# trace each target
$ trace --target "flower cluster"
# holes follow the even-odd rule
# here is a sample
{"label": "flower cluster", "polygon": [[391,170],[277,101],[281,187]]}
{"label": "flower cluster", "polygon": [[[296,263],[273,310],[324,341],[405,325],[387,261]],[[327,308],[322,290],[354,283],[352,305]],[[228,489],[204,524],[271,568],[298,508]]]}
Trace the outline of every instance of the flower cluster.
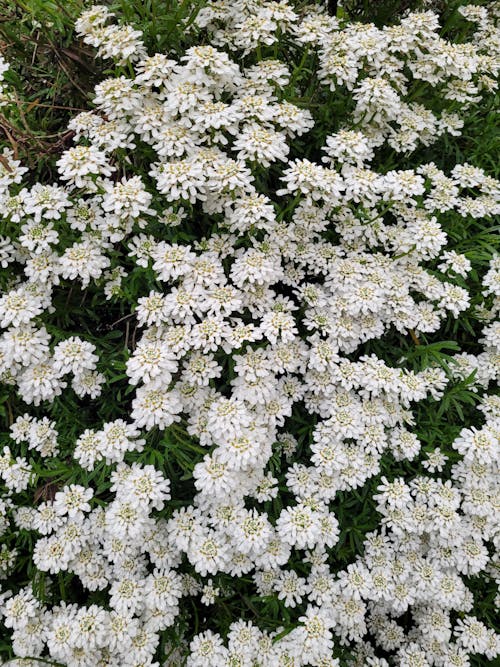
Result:
{"label": "flower cluster", "polygon": [[[8,235],[0,237],[0,263],[10,273],[0,297],[0,375],[31,411],[12,416],[9,441],[0,458],[5,499],[0,500],[0,535],[29,535],[31,568],[51,593],[51,605],[29,585],[3,588],[0,610],[17,658],[47,658],[72,667],[169,665],[267,667],[340,665],[336,651],[348,647],[352,665],[468,666],[470,653],[493,658],[500,652],[499,637],[474,614],[474,594],[467,577],[493,578],[500,533],[495,518],[499,453],[500,403],[487,389],[499,377],[500,262],[493,256],[483,280],[482,303],[472,303],[466,280],[473,267],[469,258],[453,249],[443,221],[448,214],[472,221],[498,214],[500,182],[466,162],[445,172],[430,162],[403,169],[376,167],[384,148],[401,158],[447,134],[460,134],[464,112],[495,87],[498,47],[494,8],[463,7],[462,16],[479,24],[473,42],[451,43],[440,36],[438,18],[432,11],[409,14],[397,25],[384,28],[338,20],[316,6],[297,12],[289,1],[205,2],[189,30],[204,30],[210,38],[177,56],[147,52],[140,30],[114,23],[106,6],[94,6],[77,20],[76,31],[101,57],[114,59],[118,72],[96,85],[92,110],[80,113],[69,123],[77,142],[57,159],[58,183],[23,184],[24,169],[7,148],[0,163],[0,212]],[[367,345],[395,332],[417,341],[474,307],[483,323],[482,352],[454,354],[447,372],[435,364],[416,371],[400,360],[386,361]],[[414,412],[420,401],[440,401],[450,381],[467,381],[477,394],[484,424],[462,429],[452,444],[453,458],[438,447],[423,452]],[[260,629],[258,619],[234,619],[225,637],[207,625],[192,632],[191,606],[211,605],[243,577],[256,597],[276,600],[295,620],[291,626]],[[111,363],[109,339],[88,327],[65,329],[60,294],[70,288],[100,304],[132,303],[133,336],[128,328]],[[315,52],[318,89],[346,96],[343,125],[333,124],[316,152],[306,150],[315,115],[297,100],[301,53]],[[361,492],[373,481],[379,526],[359,539],[359,556],[340,568],[335,555],[346,528],[336,511],[338,497]],[[57,426],[58,402],[72,391],[77,405],[103,405],[121,381],[128,401],[122,414],[108,414],[70,436]],[[286,36],[296,63],[254,56]],[[0,553],[0,578],[7,581],[21,554],[7,543]],[[439,91],[440,106],[431,109],[413,100],[419,84]],[[21,495],[45,473],[55,482],[44,496]],[[414,464],[412,476],[386,476],[383,461]],[[53,590],[64,575],[81,591],[76,602]],[[80,473],[59,483],[51,461],[63,451],[61,464]],[[169,455],[176,448],[188,462],[189,487]]]}

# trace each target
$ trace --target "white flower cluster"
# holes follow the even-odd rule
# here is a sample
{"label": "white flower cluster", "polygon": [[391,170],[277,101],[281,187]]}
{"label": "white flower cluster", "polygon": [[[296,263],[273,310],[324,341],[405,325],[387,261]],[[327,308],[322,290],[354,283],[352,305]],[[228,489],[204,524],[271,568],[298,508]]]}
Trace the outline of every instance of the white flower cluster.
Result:
{"label": "white flower cluster", "polygon": [[[10,102],[10,97],[8,88],[4,82],[4,73],[8,70],[10,66],[8,62],[0,54],[0,108],[6,105]],[[0,172],[0,184],[1,182],[1,170]]]}
{"label": "white flower cluster", "polygon": [[[137,275],[148,288],[137,297],[134,315],[143,335],[131,345],[124,369],[131,397],[130,412],[79,434],[71,454],[90,482],[66,484],[36,507],[16,504],[15,495],[29,486],[33,467],[20,454],[23,442],[36,462],[59,454],[57,423],[47,417],[18,416],[11,425],[11,442],[0,458],[0,473],[7,491],[0,505],[0,532],[33,531],[33,564],[50,582],[61,573],[73,573],[85,591],[102,592],[108,603],[42,605],[29,587],[2,593],[0,608],[16,657],[46,657],[72,667],[155,665],[163,631],[176,624],[184,597],[202,595],[202,604],[211,604],[220,593],[209,576],[247,577],[261,596],[275,595],[287,607],[305,609],[290,633],[265,632],[247,620],[234,620],[226,639],[211,630],[197,632],[186,650],[188,667],[334,666],[333,645],[350,646],[354,665],[403,665],[468,666],[471,652],[493,658],[500,652],[499,637],[472,614],[473,595],[461,575],[492,577],[500,534],[495,520],[500,426],[500,405],[494,397],[482,398],[483,427],[464,428],[453,444],[457,457],[448,480],[431,475],[441,472],[449,458],[437,447],[421,465],[430,473],[381,481],[375,498],[381,528],[364,536],[362,555],[341,572],[332,565],[341,528],[334,507],[338,492],[355,492],[380,473],[383,454],[411,462],[421,455],[411,404],[442,395],[449,378],[435,366],[419,372],[391,366],[374,354],[353,355],[362,344],[393,330],[413,336],[437,331],[447,317],[456,318],[471,305],[463,279],[472,269],[468,257],[446,248],[450,240],[438,219],[446,211],[477,219],[498,213],[500,183],[469,163],[458,165],[447,175],[433,164],[381,173],[370,166],[382,145],[404,154],[462,128],[461,114],[495,86],[499,45],[493,12],[468,6],[461,13],[479,24],[475,43],[453,44],[439,37],[437,16],[431,12],[411,13],[397,25],[382,29],[358,23],[343,25],[318,8],[296,12],[288,1],[206,2],[194,24],[209,33],[211,42],[189,48],[178,61],[160,52],[149,57],[137,29],[108,23],[112,16],[105,6],[95,6],[77,19],[77,32],[104,57],[130,66],[130,79],[120,73],[96,85],[93,111],[82,112],[69,123],[79,143],[65,151],[57,162],[61,183],[22,186],[24,169],[7,149],[0,164],[0,212],[11,235],[0,237],[0,264],[17,271],[0,298],[0,373],[26,403],[43,407],[71,388],[79,399],[100,397],[106,378],[94,344],[75,334],[55,341],[43,319],[53,312],[53,291],[67,280],[101,291],[106,300],[120,299]],[[293,143],[315,125],[310,111],[281,98],[297,73],[276,58],[243,67],[225,51],[243,54],[277,43],[284,33],[296,49],[315,49],[319,62],[317,76],[325,89],[346,89],[353,105],[343,127],[327,135],[319,162],[297,156]],[[499,257],[495,257],[484,279],[482,354],[457,354],[451,373],[458,380],[474,375],[472,388],[483,391],[499,377]],[[163,431],[182,447],[194,447],[199,456],[192,472],[195,495],[158,517],[172,498],[159,451],[152,465],[139,463],[133,454],[144,452],[148,435]],[[415,80],[440,90],[444,107],[440,114],[410,100]],[[137,174],[132,160],[120,165],[116,150],[141,151],[150,156],[145,174]],[[299,410],[310,438],[304,444],[287,427],[294,410]],[[1,549],[0,577],[6,579],[19,554],[13,549]],[[108,465],[108,489],[99,499],[91,475]],[[269,169],[281,180],[273,193],[262,184]],[[413,629],[407,634],[398,619],[411,615]],[[183,658],[174,653],[161,664],[180,665]],[[185,224],[196,241],[175,232]],[[280,472],[268,464],[281,455]]]}

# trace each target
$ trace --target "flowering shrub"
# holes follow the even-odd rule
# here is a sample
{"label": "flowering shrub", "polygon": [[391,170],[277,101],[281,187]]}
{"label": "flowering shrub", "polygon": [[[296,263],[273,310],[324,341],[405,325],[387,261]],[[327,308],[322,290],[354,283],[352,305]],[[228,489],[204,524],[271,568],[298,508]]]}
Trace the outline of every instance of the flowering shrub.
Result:
{"label": "flowering shrub", "polygon": [[[70,120],[75,143],[57,159],[58,180],[35,183],[9,147],[0,158],[1,265],[0,336],[1,406],[9,426],[0,451],[1,613],[9,665],[249,667],[384,665],[453,667],[496,657],[500,639],[490,626],[500,534],[497,521],[500,399],[487,389],[498,379],[500,259],[488,242],[465,255],[460,249],[461,232],[498,213],[499,182],[467,161],[440,168],[425,159],[426,147],[460,134],[468,114],[497,86],[499,5],[460,7],[460,18],[470,39],[453,42],[441,37],[437,13],[415,12],[384,28],[334,17],[313,3],[238,0],[207,2],[185,22],[186,46],[184,54],[150,53],[134,25],[120,23],[107,6],[96,6],[80,15],[75,30],[111,66],[93,94],[92,107]],[[474,338],[466,349],[439,336],[471,319]],[[430,416],[457,409],[463,424],[437,436]],[[1,59],[3,111],[9,113],[8,63]]]}

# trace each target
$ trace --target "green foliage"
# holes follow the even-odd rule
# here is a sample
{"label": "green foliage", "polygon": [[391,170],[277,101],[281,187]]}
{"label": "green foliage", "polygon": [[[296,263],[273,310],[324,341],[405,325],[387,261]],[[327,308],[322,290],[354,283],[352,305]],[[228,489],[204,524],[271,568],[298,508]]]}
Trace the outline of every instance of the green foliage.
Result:
{"label": "green foliage", "polygon": [[8,117],[0,112],[0,140],[13,149],[30,167],[34,179],[54,177],[53,166],[58,154],[70,145],[72,133],[67,130],[67,121],[80,110],[87,109],[89,93],[97,81],[100,68],[88,47],[84,47],[74,36],[74,21],[83,8],[92,3],[75,0],[51,2],[44,0],[7,0],[0,13],[0,50],[12,65],[6,76],[7,82],[14,84],[16,97],[15,111],[9,113]]}

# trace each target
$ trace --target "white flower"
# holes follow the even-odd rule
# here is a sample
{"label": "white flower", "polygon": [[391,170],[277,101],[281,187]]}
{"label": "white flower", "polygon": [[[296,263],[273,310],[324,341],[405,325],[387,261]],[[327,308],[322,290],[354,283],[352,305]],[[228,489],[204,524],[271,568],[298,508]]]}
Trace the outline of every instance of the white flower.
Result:
{"label": "white flower", "polygon": [[105,458],[108,463],[115,462],[121,462],[124,456],[127,451],[142,451],[144,446],[145,440],[137,437],[141,434],[139,430],[134,424],[128,424],[120,418],[111,422],[106,423],[103,428],[99,433],[100,438],[99,447],[99,452]]}
{"label": "white flower", "polygon": [[49,350],[49,346],[50,336],[44,327],[36,328],[31,322],[27,324],[13,327],[9,329],[0,336],[0,351],[12,362],[20,363],[25,367],[42,360],[47,357]]}
{"label": "white flower", "polygon": [[136,218],[143,214],[155,214],[149,207],[152,199],[152,195],[146,191],[143,182],[139,176],[135,176],[129,179],[123,177],[119,183],[104,182],[105,194],[102,203],[102,207],[104,211],[113,213],[122,218]]}
{"label": "white flower", "polygon": [[159,163],[148,173],[156,180],[159,192],[165,194],[167,201],[172,202],[179,200],[186,200],[193,203],[198,199],[204,199],[203,192],[205,184],[205,180],[201,163],[191,158],[187,158],[182,160]]}
{"label": "white flower", "polygon": [[62,179],[68,181],[70,185],[74,185],[78,188],[88,188],[91,192],[93,189],[93,180],[88,175],[110,176],[114,169],[107,160],[105,153],[92,146],[84,146],[80,145],[69,149],[63,153],[61,157],[57,162],[58,170]]}
{"label": "white flower", "polygon": [[4,624],[9,628],[20,629],[26,626],[30,620],[36,617],[40,604],[33,594],[30,589],[26,588],[21,591],[7,600],[3,611],[4,619]]}
{"label": "white flower", "polygon": [[4,328],[11,326],[17,327],[22,324],[26,324],[32,319],[44,311],[42,298],[29,293],[24,285],[3,295],[0,299],[0,325]]}
{"label": "white flower", "polygon": [[96,461],[102,460],[103,456],[101,449],[101,438],[100,434],[93,430],[86,428],[76,441],[75,448],[73,452],[74,458],[78,461],[80,466],[87,470],[92,470]]}
{"label": "white flower", "polygon": [[82,341],[79,337],[73,336],[57,344],[54,349],[54,353],[53,357],[55,370],[62,375],[66,374],[70,372],[76,376],[79,376],[86,372],[94,370],[98,357],[94,354],[95,346],[87,341]]}
{"label": "white flower", "polygon": [[74,376],[71,385],[76,394],[81,398],[88,395],[93,399],[97,398],[102,392],[102,386],[105,384],[106,380],[105,376],[101,373],[91,370],[87,370]]}
{"label": "white flower", "polygon": [[77,613],[72,624],[71,641],[76,647],[80,647],[86,650],[105,646],[108,629],[108,623],[107,612],[103,609],[96,605],[92,605],[89,607],[81,607]]}
{"label": "white flower", "polygon": [[58,233],[54,230],[52,222],[47,223],[30,221],[21,227],[23,234],[19,236],[19,240],[23,247],[27,248],[30,252],[40,253],[49,250],[51,245],[57,243],[59,238]]}
{"label": "white flower", "polygon": [[207,584],[203,587],[202,592],[201,600],[202,604],[209,606],[210,605],[214,604],[215,600],[216,600],[220,593],[220,589],[213,586],[213,582],[210,578]]}
{"label": "white flower", "polygon": [[157,53],[152,56],[148,56],[144,58],[137,63],[135,68],[138,73],[135,80],[139,83],[148,85],[161,86],[171,75],[174,69],[177,64],[175,60],[169,59],[166,54]]}
{"label": "white flower", "polygon": [[190,654],[187,663],[187,667],[206,667],[210,664],[214,665],[219,664],[223,664],[227,654],[227,649],[223,646],[221,636],[209,630],[195,636],[190,643]]}
{"label": "white flower", "polygon": [[144,583],[131,577],[122,579],[118,579],[111,585],[110,592],[110,606],[120,614],[132,615],[140,613],[144,604]]}
{"label": "white flower", "polygon": [[175,279],[188,273],[191,269],[196,256],[190,249],[189,246],[181,246],[177,244],[168,244],[161,242],[152,250],[151,255],[154,261],[153,270],[158,274],[158,279],[167,282]]}
{"label": "white flower", "polygon": [[139,427],[143,427],[149,430],[157,426],[160,430],[164,430],[174,422],[180,420],[179,414],[183,409],[183,404],[179,393],[175,390],[171,391],[167,391],[163,388],[157,388],[149,383],[137,389],[135,398],[133,399],[131,416],[135,424]]}
{"label": "white flower", "polygon": [[466,461],[477,461],[481,463],[489,464],[498,459],[500,452],[500,444],[498,438],[498,433],[486,426],[479,429],[473,426],[470,429],[466,428],[461,431],[458,438],[455,439],[452,445],[461,455],[463,455]]}
{"label": "white flower", "polygon": [[112,485],[111,490],[116,492],[116,498],[119,499],[123,498],[132,503],[139,505],[144,504],[156,509],[162,509],[164,505],[164,501],[170,499],[170,483],[161,473],[152,466],[144,466],[134,463],[130,468],[124,464],[119,464],[116,470],[111,476]]}
{"label": "white flower", "polygon": [[453,251],[446,251],[441,256],[444,261],[437,267],[442,271],[451,270],[457,274],[465,277],[471,269],[471,263],[464,255],[460,255]]}
{"label": "white flower", "polygon": [[72,280],[79,278],[82,283],[82,287],[86,287],[90,282],[91,279],[96,279],[102,276],[103,270],[110,265],[110,260],[102,252],[97,243],[89,239],[81,242],[77,242],[65,250],[61,258],[61,273],[62,277]]}
{"label": "white flower", "polygon": [[37,183],[31,189],[24,197],[24,210],[26,214],[33,215],[34,221],[38,223],[43,219],[60,219],[64,209],[72,205],[65,190],[57,185],[48,186]]}
{"label": "white flower", "polygon": [[66,382],[61,380],[61,375],[55,367],[51,358],[45,358],[30,365],[19,375],[18,382],[19,391],[25,402],[38,406],[41,401],[52,401],[55,397],[60,395],[66,386]]}
{"label": "white flower", "polygon": [[272,528],[268,520],[266,514],[259,514],[255,509],[251,511],[247,511],[239,517],[232,530],[231,538],[238,550],[247,554],[259,554],[265,550],[272,536]]}
{"label": "white flower", "polygon": [[208,385],[211,379],[220,377],[222,369],[217,363],[212,354],[203,354],[199,352],[194,352],[184,364],[182,375],[183,380],[189,383],[195,383],[204,386]]}
{"label": "white flower", "polygon": [[326,137],[326,147],[322,150],[326,153],[327,157],[322,158],[324,162],[332,162],[337,161],[342,164],[345,163],[354,165],[358,167],[362,167],[364,163],[373,159],[374,153],[370,140],[361,131],[345,130],[341,130],[340,132]]}
{"label": "white flower", "polygon": [[427,460],[422,462],[422,466],[431,472],[442,472],[444,466],[449,457],[445,456],[438,447],[434,451],[426,452]]}
{"label": "white flower", "polygon": [[302,602],[307,590],[306,580],[303,578],[298,576],[295,571],[292,570],[288,571],[280,572],[273,589],[278,593],[278,599],[283,600],[285,607],[295,607]]}
{"label": "white flower", "polygon": [[167,388],[172,379],[172,374],[176,372],[177,368],[177,357],[172,351],[169,346],[159,340],[155,341],[141,340],[126,365],[126,370],[132,384],[137,384],[141,381],[153,387],[160,388]]}
{"label": "white flower", "polygon": [[265,167],[270,166],[271,162],[278,160],[285,161],[289,150],[286,140],[286,134],[267,129],[257,123],[244,126],[232,148],[239,151],[237,155],[238,159],[249,160],[257,163]]}
{"label": "white flower", "polygon": [[134,86],[134,82],[123,76],[114,78],[112,77],[103,81],[95,87],[95,95],[93,102],[112,120],[125,116],[131,115],[139,108],[142,102],[142,95]]}
{"label": "white flower", "polygon": [[195,569],[200,575],[205,576],[209,573],[214,575],[225,567],[229,558],[229,548],[226,540],[213,531],[195,534],[192,539],[187,552],[188,559]]}
{"label": "white flower", "polygon": [[301,630],[304,634],[303,652],[308,659],[320,660],[330,655],[333,647],[333,643],[332,634],[330,628],[334,625],[331,618],[326,610],[309,605],[303,617],[298,618],[302,625]]}
{"label": "white flower", "polygon": [[94,30],[86,36],[85,41],[99,47],[97,54],[104,58],[114,58],[119,65],[126,65],[128,60],[133,61],[145,56],[145,49],[144,44],[141,39],[142,35],[141,31],[132,29],[132,26],[126,25],[120,26],[113,25],[104,27],[100,30]]}
{"label": "white flower", "polygon": [[208,427],[213,438],[220,441],[225,442],[242,434],[243,430],[250,425],[251,419],[250,415],[245,407],[244,403],[233,399],[227,399],[222,397],[212,403],[208,412],[207,417]]}
{"label": "white flower", "polygon": [[5,269],[9,264],[15,261],[15,249],[9,237],[0,236],[0,266]]}
{"label": "white flower", "polygon": [[165,612],[171,608],[177,608],[178,603],[183,593],[183,589],[180,575],[173,570],[161,569],[156,569],[145,579],[145,587],[144,591],[148,606],[157,608]]}
{"label": "white flower", "polygon": [[58,491],[55,495],[54,502],[54,509],[56,513],[62,516],[68,514],[69,517],[80,517],[85,512],[89,512],[91,508],[88,502],[93,496],[93,489],[72,484],[68,486],[63,487],[62,491]]}
{"label": "white flower", "polygon": [[249,249],[240,255],[233,263],[231,270],[231,278],[236,285],[240,288],[246,287],[245,283],[255,283],[259,285],[268,283],[271,284],[278,281],[282,277],[283,273],[281,266],[275,261],[273,257],[268,257],[263,253],[257,250]]}
{"label": "white flower", "polygon": [[105,5],[95,5],[90,9],[82,12],[77,19],[75,23],[75,28],[78,34],[81,35],[91,34],[96,27],[101,26],[110,18],[114,16]]}
{"label": "white flower", "polygon": [[319,540],[321,530],[319,521],[320,515],[309,507],[301,503],[290,508],[286,508],[282,510],[276,523],[277,532],[284,541],[291,546],[301,549],[308,547],[312,549]]}

